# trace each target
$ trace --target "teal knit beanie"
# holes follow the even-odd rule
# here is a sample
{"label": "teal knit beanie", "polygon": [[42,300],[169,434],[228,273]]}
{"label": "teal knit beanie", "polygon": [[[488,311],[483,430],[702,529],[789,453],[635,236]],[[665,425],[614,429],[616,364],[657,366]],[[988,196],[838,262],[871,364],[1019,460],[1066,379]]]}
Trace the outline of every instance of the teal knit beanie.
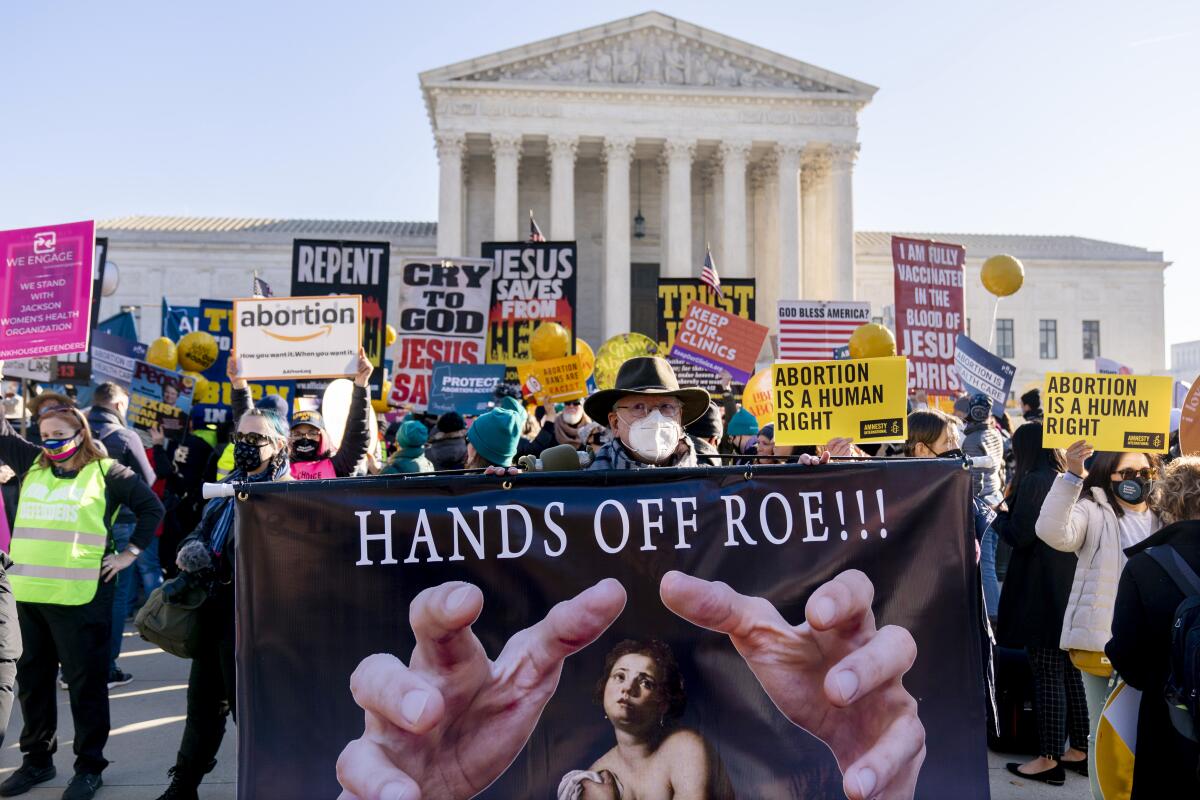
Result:
{"label": "teal knit beanie", "polygon": [[506,406],[502,400],[502,407],[497,407],[478,417],[468,429],[467,438],[482,458],[496,466],[509,466],[516,452],[521,429],[525,419]]}
{"label": "teal knit beanie", "polygon": [[396,444],[402,448],[421,447],[428,441],[428,431],[424,424],[414,419],[403,422],[396,434]]}
{"label": "teal knit beanie", "polygon": [[753,435],[757,434],[759,429],[756,419],[747,409],[741,408],[732,417],[727,427],[727,432],[730,436]]}
{"label": "teal knit beanie", "polygon": [[520,419],[520,424],[523,425],[527,416],[527,412],[525,408],[517,398],[510,396],[502,397],[496,407],[498,409],[505,409],[510,410],[516,413]]}

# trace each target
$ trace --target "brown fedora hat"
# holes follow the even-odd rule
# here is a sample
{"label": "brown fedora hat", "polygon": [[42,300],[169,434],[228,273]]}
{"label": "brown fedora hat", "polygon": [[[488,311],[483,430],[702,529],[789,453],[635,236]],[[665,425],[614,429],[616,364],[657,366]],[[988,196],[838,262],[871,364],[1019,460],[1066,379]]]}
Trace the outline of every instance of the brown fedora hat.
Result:
{"label": "brown fedora hat", "polygon": [[683,407],[680,423],[686,426],[706,413],[710,400],[708,392],[700,387],[680,388],[674,370],[666,359],[657,356],[634,357],[623,363],[617,375],[614,388],[597,392],[584,401],[584,410],[588,417],[602,424],[607,424],[608,416],[618,399],[631,394],[675,396],[681,400]]}

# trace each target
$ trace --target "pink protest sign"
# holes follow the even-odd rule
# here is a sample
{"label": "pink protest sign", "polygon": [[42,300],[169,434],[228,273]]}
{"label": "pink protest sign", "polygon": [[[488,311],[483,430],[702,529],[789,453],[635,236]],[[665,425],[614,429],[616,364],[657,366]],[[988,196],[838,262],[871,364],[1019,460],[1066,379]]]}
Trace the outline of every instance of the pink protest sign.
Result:
{"label": "pink protest sign", "polygon": [[95,249],[94,221],[0,231],[0,360],[87,352],[91,323],[90,313]]}

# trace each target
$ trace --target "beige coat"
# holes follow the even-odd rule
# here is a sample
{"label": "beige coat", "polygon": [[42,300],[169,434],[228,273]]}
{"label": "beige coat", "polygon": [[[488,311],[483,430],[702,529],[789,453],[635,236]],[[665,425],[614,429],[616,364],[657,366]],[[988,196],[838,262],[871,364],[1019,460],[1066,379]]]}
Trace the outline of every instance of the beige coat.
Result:
{"label": "beige coat", "polygon": [[[1111,637],[1111,627],[1118,580],[1127,559],[1120,545],[1118,520],[1102,488],[1092,486],[1090,498],[1080,501],[1081,488],[1060,475],[1054,482],[1044,501],[1035,529],[1038,538],[1056,550],[1076,553],[1078,560],[1063,623],[1060,647],[1065,650],[1074,649],[1101,652]],[[1162,525],[1155,514],[1152,526],[1155,531]]]}

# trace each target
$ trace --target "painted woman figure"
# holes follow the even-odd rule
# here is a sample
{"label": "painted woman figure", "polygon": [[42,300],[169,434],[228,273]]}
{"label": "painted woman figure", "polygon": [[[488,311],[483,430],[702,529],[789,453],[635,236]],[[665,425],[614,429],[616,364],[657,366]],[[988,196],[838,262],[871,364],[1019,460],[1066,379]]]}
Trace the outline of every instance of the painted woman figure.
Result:
{"label": "painted woman figure", "polygon": [[607,654],[602,678],[596,686],[595,697],[613,728],[617,743],[586,770],[576,770],[563,777],[558,790],[558,800],[733,800],[735,795],[716,750],[695,731],[678,726],[687,700],[679,667],[669,646],[659,640],[624,640]]}

